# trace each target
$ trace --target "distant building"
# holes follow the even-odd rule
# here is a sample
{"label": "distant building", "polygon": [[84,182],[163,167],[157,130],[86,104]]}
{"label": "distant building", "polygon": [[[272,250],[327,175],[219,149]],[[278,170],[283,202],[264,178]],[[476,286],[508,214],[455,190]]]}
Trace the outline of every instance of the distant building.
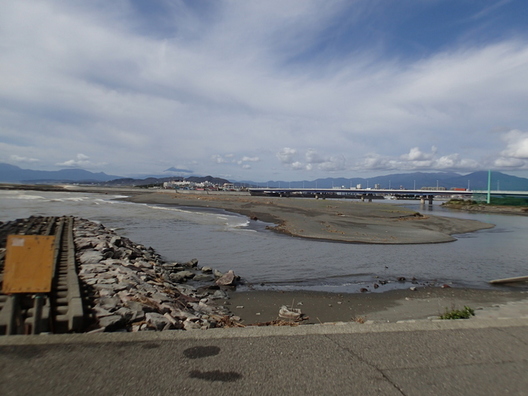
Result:
{"label": "distant building", "polygon": [[168,189],[189,189],[194,186],[194,183],[187,181],[170,181],[168,182],[164,182],[163,184],[163,188]]}

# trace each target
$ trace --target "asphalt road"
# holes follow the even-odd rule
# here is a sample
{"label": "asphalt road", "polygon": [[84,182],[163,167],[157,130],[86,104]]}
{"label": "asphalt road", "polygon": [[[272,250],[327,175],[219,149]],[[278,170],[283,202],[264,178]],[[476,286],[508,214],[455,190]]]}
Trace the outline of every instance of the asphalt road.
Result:
{"label": "asphalt road", "polygon": [[413,323],[320,325],[292,327],[225,329],[186,332],[180,331],[136,333],[69,335],[10,336],[0,337],[0,395],[209,395],[321,395],[496,395],[503,394],[528,395],[528,318],[510,319],[439,321],[418,321]]}

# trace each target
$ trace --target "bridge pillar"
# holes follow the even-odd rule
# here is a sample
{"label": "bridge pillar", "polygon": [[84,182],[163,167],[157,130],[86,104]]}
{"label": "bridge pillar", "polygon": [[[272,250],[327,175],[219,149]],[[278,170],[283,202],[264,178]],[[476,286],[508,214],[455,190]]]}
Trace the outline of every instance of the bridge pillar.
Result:
{"label": "bridge pillar", "polygon": [[429,195],[428,197],[429,205],[432,205],[433,203],[433,197],[434,197],[433,195]]}
{"label": "bridge pillar", "polygon": [[364,202],[365,200],[365,194],[362,194],[361,197],[361,201]]}
{"label": "bridge pillar", "polygon": [[421,204],[425,204],[425,196],[421,196],[420,200]]}

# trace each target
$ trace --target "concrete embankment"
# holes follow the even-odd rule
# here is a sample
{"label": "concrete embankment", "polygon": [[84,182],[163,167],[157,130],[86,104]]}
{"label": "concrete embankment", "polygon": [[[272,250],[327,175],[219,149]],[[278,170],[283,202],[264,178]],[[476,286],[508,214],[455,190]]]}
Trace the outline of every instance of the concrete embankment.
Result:
{"label": "concrete embankment", "polygon": [[300,395],[524,395],[528,386],[528,331],[528,319],[478,321],[464,320],[453,321],[363,325],[359,324],[301,326],[294,328],[277,327],[188,331],[62,335],[26,337],[0,337],[0,391],[4,395],[73,395],[158,394],[273,395],[277,394]]}

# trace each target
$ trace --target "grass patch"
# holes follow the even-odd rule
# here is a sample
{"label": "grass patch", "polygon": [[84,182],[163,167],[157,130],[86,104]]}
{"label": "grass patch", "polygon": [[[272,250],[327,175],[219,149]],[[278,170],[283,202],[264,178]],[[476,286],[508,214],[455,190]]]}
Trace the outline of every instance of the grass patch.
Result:
{"label": "grass patch", "polygon": [[444,315],[440,315],[440,319],[444,319],[448,320],[455,319],[467,319],[475,315],[474,310],[468,306],[464,306],[463,310],[453,309],[450,311],[446,308]]}

